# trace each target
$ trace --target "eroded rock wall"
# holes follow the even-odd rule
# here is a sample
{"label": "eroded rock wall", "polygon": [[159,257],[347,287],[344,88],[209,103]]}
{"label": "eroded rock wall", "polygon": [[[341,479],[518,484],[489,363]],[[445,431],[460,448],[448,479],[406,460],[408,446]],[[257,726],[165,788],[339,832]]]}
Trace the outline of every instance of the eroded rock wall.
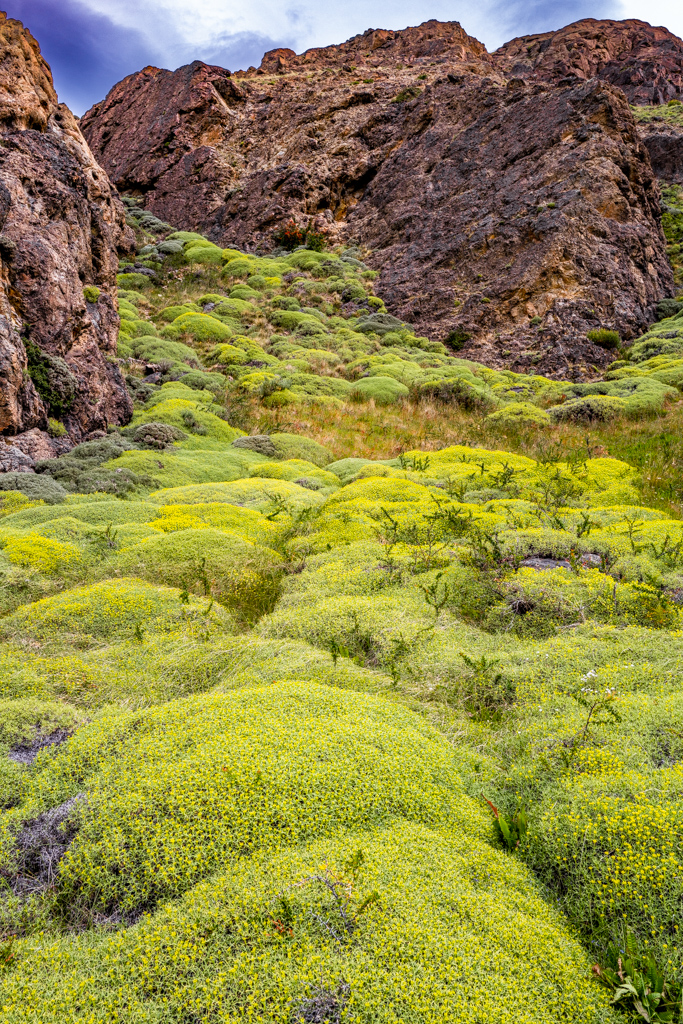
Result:
{"label": "eroded rock wall", "polygon": [[[119,250],[129,249],[134,239],[125,224],[125,212],[103,169],[97,164],[71,112],[57,101],[50,72],[37,43],[20,22],[0,16],[0,433],[12,435],[34,428],[46,428],[48,416],[60,417],[74,439],[129,419],[133,409],[119,370],[106,356],[115,353],[119,321],[114,301]],[[83,293],[87,285],[100,291],[89,292],[90,302]]]}

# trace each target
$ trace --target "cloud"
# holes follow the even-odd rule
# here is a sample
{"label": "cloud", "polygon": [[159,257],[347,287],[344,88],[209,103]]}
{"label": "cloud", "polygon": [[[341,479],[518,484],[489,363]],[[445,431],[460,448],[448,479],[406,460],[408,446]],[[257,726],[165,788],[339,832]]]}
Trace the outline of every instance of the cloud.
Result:
{"label": "cloud", "polygon": [[480,0],[478,5],[462,0],[397,0],[347,0],[342,4],[323,4],[316,0],[259,0],[259,4],[246,4],[239,0],[98,0],[5,0],[8,16],[21,19],[32,31],[52,68],[59,96],[78,114],[103,97],[118,80],[150,63],[173,69],[197,58],[235,70],[259,64],[265,50],[286,45],[300,52],[309,47],[338,43],[369,28],[400,29],[431,18],[460,21],[466,31],[486,44],[491,51],[515,36],[557,29],[584,17],[607,18],[639,17],[683,35],[683,4],[676,0],[580,0]]}
{"label": "cloud", "polygon": [[157,55],[147,39],[138,33],[113,24],[108,18],[92,11],[85,5],[73,0],[6,0],[7,15],[21,20],[39,42],[43,55],[51,66],[59,98],[79,114],[103,96],[115,82],[153,61]]}

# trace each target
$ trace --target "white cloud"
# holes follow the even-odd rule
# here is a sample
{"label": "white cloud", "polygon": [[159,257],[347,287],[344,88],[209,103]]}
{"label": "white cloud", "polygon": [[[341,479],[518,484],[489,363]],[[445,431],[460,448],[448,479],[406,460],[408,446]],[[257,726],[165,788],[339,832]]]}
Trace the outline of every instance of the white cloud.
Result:
{"label": "white cloud", "polygon": [[82,0],[88,8],[108,17],[117,24],[141,32],[162,61],[172,64],[218,50],[232,37],[244,33],[290,44],[299,52],[309,47],[338,43],[371,27],[397,29],[417,24],[429,18],[460,21],[466,31],[483,41],[491,50],[515,35],[557,28],[581,17],[633,17],[664,25],[678,34],[683,34],[683,4],[678,0],[564,0],[483,0],[477,5],[461,0],[433,0],[428,6],[421,0],[397,0],[387,5],[367,0],[348,0],[344,3],[322,3],[318,0],[262,0],[257,4],[246,4],[241,0],[197,0],[188,5],[187,0]]}
{"label": "white cloud", "polygon": [[620,18],[638,18],[648,22],[654,26],[664,26],[677,35],[683,37],[683,4],[678,0],[651,0],[647,4],[641,0],[622,0]]}

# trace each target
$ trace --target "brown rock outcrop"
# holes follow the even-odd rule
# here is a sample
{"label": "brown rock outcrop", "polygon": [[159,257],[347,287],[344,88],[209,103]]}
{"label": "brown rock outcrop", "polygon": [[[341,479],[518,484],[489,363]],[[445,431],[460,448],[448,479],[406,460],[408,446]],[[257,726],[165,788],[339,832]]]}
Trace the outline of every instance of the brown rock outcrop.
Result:
{"label": "brown rock outcrop", "polygon": [[[128,249],[133,240],[125,224],[125,212],[103,169],[96,163],[71,112],[57,101],[49,69],[30,33],[18,22],[0,14],[0,433],[10,435],[46,426],[48,414],[61,418],[72,436],[78,438],[111,422],[121,423],[130,418],[132,408],[121,374],[106,356],[115,351],[119,320],[115,306],[117,247]],[[88,303],[83,287],[94,286],[100,293]]]}
{"label": "brown rock outcrop", "polygon": [[497,66],[506,73],[523,76],[533,80],[557,83],[564,77],[575,76],[583,80],[597,77],[621,88],[630,102],[637,105],[660,104],[683,95],[683,41],[663,27],[655,27],[637,19],[618,21],[589,19],[576,22],[557,31],[515,38],[497,50],[492,56]]}
{"label": "brown rock outcrop", "polygon": [[660,227],[658,188],[623,92],[594,77],[582,83],[576,75],[546,82],[527,66],[523,75],[509,71],[509,57],[489,54],[456,23],[429,22],[403,32],[370,31],[343,44],[295,54],[283,48],[265,55],[260,68],[234,74],[196,62],[173,73],[149,68],[122,81],[80,123],[96,154],[118,185],[145,196],[145,207],[179,227],[200,230],[219,243],[270,249],[273,229],[291,218],[326,230],[331,240],[354,238],[373,249],[368,261],[381,272],[376,289],[395,313],[440,340],[465,340],[464,353],[492,363],[561,374],[609,361],[607,353],[586,341],[586,331],[597,326],[613,327],[629,339],[652,318],[656,301],[672,292],[672,280]]}
{"label": "brown rock outcrop", "polygon": [[664,123],[660,121],[639,122],[638,128],[639,134],[649,153],[654,173],[659,178],[667,182],[678,184],[683,184],[683,126]]}

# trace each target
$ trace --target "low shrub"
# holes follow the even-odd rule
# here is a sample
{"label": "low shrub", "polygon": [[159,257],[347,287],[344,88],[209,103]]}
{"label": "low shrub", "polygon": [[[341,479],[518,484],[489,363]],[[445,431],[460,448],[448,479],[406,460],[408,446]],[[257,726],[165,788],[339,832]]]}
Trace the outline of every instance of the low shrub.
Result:
{"label": "low shrub", "polygon": [[502,426],[513,425],[546,426],[551,422],[548,412],[528,402],[512,402],[487,416],[487,421]]}
{"label": "low shrub", "polygon": [[381,376],[365,377],[355,382],[350,397],[360,401],[372,400],[379,405],[386,405],[393,404],[403,398],[409,397],[410,392],[408,387],[391,377]]}
{"label": "low shrub", "polygon": [[555,423],[566,422],[605,422],[617,417],[625,411],[626,403],[624,399],[616,397],[600,395],[594,395],[581,398],[571,399],[560,405],[554,406],[548,411],[551,422]]}
{"label": "low shrub", "polygon": [[162,336],[175,339],[184,335],[188,335],[198,342],[211,342],[215,343],[229,340],[233,335],[233,331],[219,320],[210,315],[202,313],[183,313],[162,329]]}
{"label": "low shrub", "polygon": [[620,337],[617,331],[602,328],[588,331],[587,336],[588,340],[606,349],[615,349],[619,347],[620,343]]}
{"label": "low shrub", "polygon": [[29,375],[38,393],[47,405],[50,413],[56,418],[60,418],[72,408],[78,388],[78,380],[62,358],[45,353],[34,343],[27,341],[25,345]]}
{"label": "low shrub", "polygon": [[67,492],[58,482],[47,476],[30,473],[17,473],[12,472],[0,474],[0,491],[19,491],[28,498],[37,501],[43,501],[48,504],[58,504],[65,500]]}

